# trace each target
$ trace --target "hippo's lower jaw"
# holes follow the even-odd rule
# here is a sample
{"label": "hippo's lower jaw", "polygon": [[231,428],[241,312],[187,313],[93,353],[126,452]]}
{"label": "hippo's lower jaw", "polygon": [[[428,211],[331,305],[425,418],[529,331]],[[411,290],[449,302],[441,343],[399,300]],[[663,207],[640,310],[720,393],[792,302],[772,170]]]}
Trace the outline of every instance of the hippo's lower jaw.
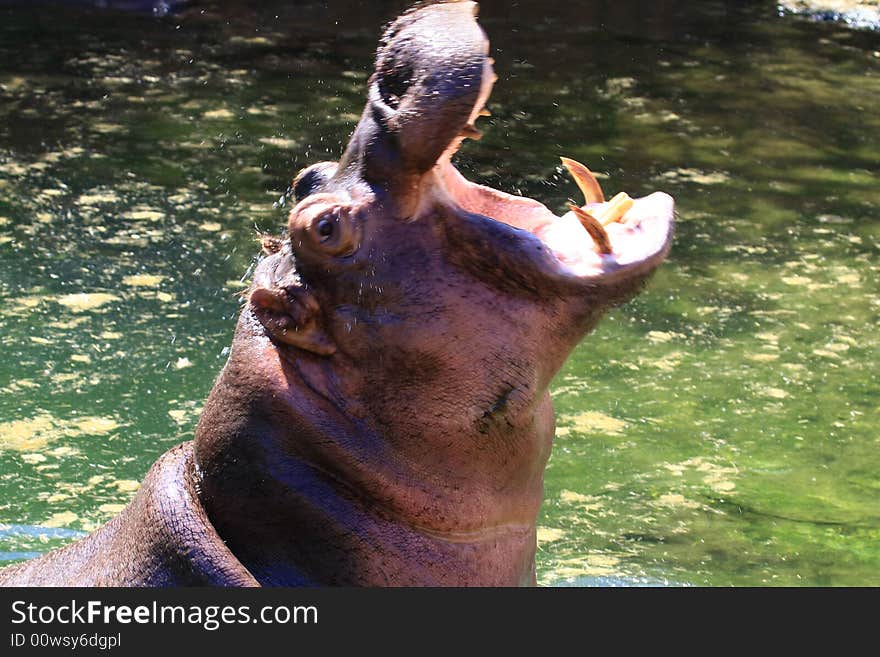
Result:
{"label": "hippo's lower jaw", "polygon": [[582,216],[599,215],[611,202],[588,202],[581,208],[574,208],[561,216],[556,215],[540,202],[526,197],[516,196],[469,181],[454,167],[448,157],[444,157],[435,170],[444,194],[462,209],[514,229],[520,238],[533,242],[532,246],[519,244],[520,251],[530,252],[541,261],[534,264],[548,277],[563,282],[591,285],[608,282],[618,278],[638,277],[641,272],[651,272],[667,255],[671,241],[674,221],[674,200],[667,194],[660,191],[635,200],[620,221],[613,221],[604,226],[598,225],[600,240],[585,228]]}

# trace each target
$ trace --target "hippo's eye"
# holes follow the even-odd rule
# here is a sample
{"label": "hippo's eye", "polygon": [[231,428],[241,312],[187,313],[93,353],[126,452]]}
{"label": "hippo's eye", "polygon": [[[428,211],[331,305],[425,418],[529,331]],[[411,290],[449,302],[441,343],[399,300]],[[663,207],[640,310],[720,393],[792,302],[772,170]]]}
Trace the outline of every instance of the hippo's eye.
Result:
{"label": "hippo's eye", "polygon": [[327,241],[334,234],[334,223],[331,219],[325,218],[321,218],[317,224],[317,230],[322,242]]}
{"label": "hippo's eye", "polygon": [[363,212],[358,205],[352,204],[349,196],[338,193],[319,192],[310,195],[298,203],[292,211],[288,223],[288,230],[294,252],[301,257],[310,251],[315,254],[343,258],[351,256],[359,249],[363,236]]}
{"label": "hippo's eye", "polygon": [[360,244],[361,230],[360,223],[347,207],[336,205],[331,207],[316,208],[317,212],[312,216],[307,224],[312,237],[312,243],[325,253],[335,256],[345,257],[354,253]]}

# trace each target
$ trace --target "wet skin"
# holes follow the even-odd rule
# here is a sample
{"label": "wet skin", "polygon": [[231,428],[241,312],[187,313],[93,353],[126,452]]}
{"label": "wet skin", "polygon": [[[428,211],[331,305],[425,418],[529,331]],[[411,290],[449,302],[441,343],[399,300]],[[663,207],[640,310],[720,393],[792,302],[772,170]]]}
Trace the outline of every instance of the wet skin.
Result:
{"label": "wet skin", "polygon": [[583,177],[582,188],[592,190],[584,205],[558,218],[539,202],[470,183],[450,163],[463,138],[477,135],[475,124],[494,83],[487,41],[475,18],[474,2],[436,4],[404,14],[385,31],[369,86],[369,100],[349,146],[338,163],[320,163],[301,172],[294,184],[297,198],[284,238],[267,240],[235,332],[230,356],[207,401],[193,441],[168,452],[154,466],[131,505],[121,515],[79,543],[0,573],[0,584],[243,585],[527,585],[535,582],[536,523],[554,428],[548,385],[571,351],[608,308],[634,295],[667,254],[672,232],[673,199],[660,192],[636,201],[625,215],[603,227],[590,224],[607,206]]}

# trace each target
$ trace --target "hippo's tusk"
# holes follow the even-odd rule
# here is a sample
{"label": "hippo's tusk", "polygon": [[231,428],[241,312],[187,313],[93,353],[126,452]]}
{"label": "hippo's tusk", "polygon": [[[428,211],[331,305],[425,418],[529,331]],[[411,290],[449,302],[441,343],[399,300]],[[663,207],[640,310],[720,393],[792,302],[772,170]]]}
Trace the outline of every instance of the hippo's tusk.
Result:
{"label": "hippo's tusk", "polygon": [[493,116],[491,112],[488,108],[484,107],[479,111],[479,116],[484,117],[488,117]]}
{"label": "hippo's tusk", "polygon": [[595,177],[587,167],[580,163],[572,159],[565,157],[560,157],[561,161],[575,181],[584,196],[587,203],[601,203],[605,201],[604,193]]}
{"label": "hippo's tusk", "polygon": [[609,236],[601,223],[589,213],[576,205],[570,204],[569,209],[574,212],[579,221],[594,240],[600,254],[608,255],[613,252]]}

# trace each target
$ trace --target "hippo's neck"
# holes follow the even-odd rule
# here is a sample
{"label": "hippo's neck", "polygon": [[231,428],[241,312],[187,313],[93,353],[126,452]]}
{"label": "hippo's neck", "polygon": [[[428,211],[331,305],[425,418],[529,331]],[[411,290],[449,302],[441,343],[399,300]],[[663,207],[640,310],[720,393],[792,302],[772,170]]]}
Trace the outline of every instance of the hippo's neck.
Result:
{"label": "hippo's neck", "polygon": [[433,463],[418,464],[400,455],[356,417],[299,375],[293,375],[271,342],[250,338],[236,341],[230,360],[208,399],[196,433],[195,459],[200,470],[200,496],[209,518],[234,554],[261,583],[284,585],[309,584],[374,585],[526,585],[534,583],[535,523],[542,492],[543,462],[500,488],[495,482],[445,478]]}

